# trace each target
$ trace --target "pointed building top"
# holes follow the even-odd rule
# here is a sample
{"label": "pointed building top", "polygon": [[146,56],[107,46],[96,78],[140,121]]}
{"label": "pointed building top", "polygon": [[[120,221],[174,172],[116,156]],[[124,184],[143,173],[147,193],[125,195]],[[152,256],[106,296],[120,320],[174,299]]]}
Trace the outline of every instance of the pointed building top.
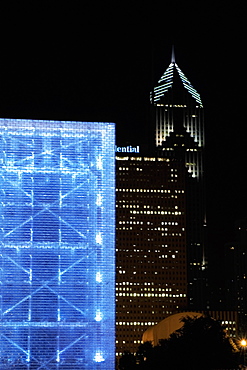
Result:
{"label": "pointed building top", "polygon": [[172,56],[170,65],[168,67],[164,73],[161,77],[158,82],[158,84],[150,94],[150,101],[155,104],[157,104],[167,91],[172,87],[174,80],[174,71],[179,74],[180,80],[181,80],[184,87],[192,96],[201,107],[203,106],[202,103],[200,95],[192,85],[175,62],[175,58],[174,47],[172,47]]}

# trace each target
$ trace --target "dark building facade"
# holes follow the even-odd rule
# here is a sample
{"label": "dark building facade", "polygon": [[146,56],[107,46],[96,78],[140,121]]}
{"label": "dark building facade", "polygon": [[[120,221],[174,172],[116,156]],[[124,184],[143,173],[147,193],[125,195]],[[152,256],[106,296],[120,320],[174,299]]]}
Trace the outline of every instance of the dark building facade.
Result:
{"label": "dark building facade", "polygon": [[117,217],[116,244],[117,248],[116,301],[116,313],[117,357],[125,350],[135,352],[141,340],[143,332],[151,325],[156,324],[167,316],[175,312],[183,310],[187,307],[187,268],[186,245],[185,174],[184,167],[179,160],[166,158],[129,156],[116,156],[116,197]]}
{"label": "dark building facade", "polygon": [[247,286],[247,272],[246,268],[247,264],[247,220],[239,220],[235,222],[235,241],[225,245],[224,262],[224,269],[222,273],[223,277],[221,281],[220,288],[221,294],[214,298],[214,304],[219,306],[221,305],[230,310],[236,310],[238,314],[239,326],[239,333],[246,335],[247,327],[247,300],[246,296]]}

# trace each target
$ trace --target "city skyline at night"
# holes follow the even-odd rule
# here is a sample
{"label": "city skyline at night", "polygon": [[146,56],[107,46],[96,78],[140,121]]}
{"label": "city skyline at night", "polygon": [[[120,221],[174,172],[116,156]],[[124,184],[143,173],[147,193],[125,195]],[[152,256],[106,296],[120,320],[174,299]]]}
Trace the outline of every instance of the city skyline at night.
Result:
{"label": "city skyline at night", "polygon": [[[224,272],[224,245],[235,240],[234,222],[246,219],[247,201],[247,181],[244,173],[246,158],[246,78],[243,65],[246,28],[246,11],[244,2],[226,3],[177,3],[151,4],[138,1],[131,4],[111,2],[105,4],[85,3],[82,7],[74,3],[49,4],[49,9],[45,3],[29,3],[3,4],[1,28],[0,91],[0,116],[26,119],[101,122],[116,122],[116,146],[127,150],[115,153],[121,157],[130,148],[138,148],[140,158],[145,156],[148,141],[153,137],[150,131],[151,108],[150,93],[171,62],[171,51],[174,44],[176,63],[196,91],[200,93],[205,119],[205,160],[204,167],[206,174],[205,190],[207,219],[208,270],[211,283],[214,288],[216,297]],[[222,300],[220,308],[224,309]]]}

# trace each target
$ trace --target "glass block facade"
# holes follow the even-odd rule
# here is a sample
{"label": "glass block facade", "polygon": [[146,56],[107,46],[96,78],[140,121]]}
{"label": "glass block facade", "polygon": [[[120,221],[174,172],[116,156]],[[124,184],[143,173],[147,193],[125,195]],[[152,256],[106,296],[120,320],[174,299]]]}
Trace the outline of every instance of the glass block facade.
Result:
{"label": "glass block facade", "polygon": [[113,124],[103,123],[62,122],[0,119],[0,208],[1,226],[0,307],[1,311],[0,332],[1,336],[0,349],[0,369],[83,370],[115,369],[115,195],[115,155],[114,151],[115,129]]}

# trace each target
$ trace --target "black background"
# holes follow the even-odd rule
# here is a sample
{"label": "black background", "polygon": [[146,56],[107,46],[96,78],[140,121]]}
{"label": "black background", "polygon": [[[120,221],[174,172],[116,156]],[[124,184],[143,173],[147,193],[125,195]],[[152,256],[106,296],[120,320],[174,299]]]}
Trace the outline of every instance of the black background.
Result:
{"label": "black background", "polygon": [[236,219],[246,218],[246,100],[246,42],[245,1],[227,2],[223,1],[205,2],[176,1],[170,2],[147,2],[142,1],[122,2],[69,1],[65,2],[45,1],[11,1],[1,6],[0,41],[0,116],[4,118],[18,118],[116,122],[118,143],[142,144],[146,142],[149,119],[149,91],[170,64],[172,44],[175,48],[176,62],[200,94],[205,108],[207,205],[208,213],[208,240],[213,262],[219,264],[223,245],[234,238],[233,226]]}

